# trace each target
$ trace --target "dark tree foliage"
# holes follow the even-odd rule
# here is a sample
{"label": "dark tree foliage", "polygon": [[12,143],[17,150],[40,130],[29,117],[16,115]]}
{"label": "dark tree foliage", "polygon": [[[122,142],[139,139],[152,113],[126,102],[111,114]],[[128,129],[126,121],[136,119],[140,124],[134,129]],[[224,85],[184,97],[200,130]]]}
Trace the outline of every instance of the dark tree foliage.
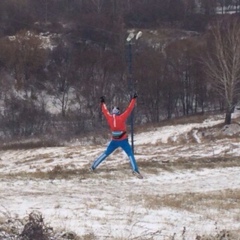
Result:
{"label": "dark tree foliage", "polygon": [[[139,95],[139,103],[136,109],[136,119],[137,123],[150,122],[156,122],[178,116],[202,113],[210,109],[218,109],[223,105],[219,96],[212,87],[203,66],[198,59],[209,50],[205,41],[211,42],[213,38],[202,38],[210,25],[230,11],[235,13],[235,17],[239,19],[240,1],[204,0],[101,0],[0,0],[0,95],[5,111],[1,112],[1,123],[6,134],[24,136],[48,133],[49,118],[56,128],[73,135],[82,132],[99,129],[102,125],[99,107],[99,98],[102,94],[107,96],[109,107],[117,104],[123,109],[126,105],[132,92],[137,91]],[[130,43],[126,41],[130,29],[136,33],[140,30],[144,33],[140,40],[133,39]],[[49,115],[47,108],[51,100],[61,110],[59,115]],[[52,48],[47,47],[48,36],[51,40]],[[52,100],[44,97],[47,92]],[[14,92],[13,88],[18,91],[18,95]],[[240,100],[234,99],[235,103]]]}

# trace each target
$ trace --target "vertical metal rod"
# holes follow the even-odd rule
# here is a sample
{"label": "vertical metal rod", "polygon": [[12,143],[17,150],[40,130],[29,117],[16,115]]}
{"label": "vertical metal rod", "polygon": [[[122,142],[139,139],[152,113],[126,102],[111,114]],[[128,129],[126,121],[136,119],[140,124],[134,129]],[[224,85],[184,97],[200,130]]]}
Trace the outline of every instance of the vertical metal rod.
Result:
{"label": "vertical metal rod", "polygon": [[[129,76],[128,81],[129,79],[129,85],[130,99],[131,99],[133,92],[133,87],[132,70],[132,43],[130,40],[128,43],[128,68]],[[133,153],[134,153],[134,110],[133,110],[130,116],[130,120],[131,134],[131,145]]]}
{"label": "vertical metal rod", "polygon": [[131,141],[132,151],[134,155],[134,108],[131,114]]}

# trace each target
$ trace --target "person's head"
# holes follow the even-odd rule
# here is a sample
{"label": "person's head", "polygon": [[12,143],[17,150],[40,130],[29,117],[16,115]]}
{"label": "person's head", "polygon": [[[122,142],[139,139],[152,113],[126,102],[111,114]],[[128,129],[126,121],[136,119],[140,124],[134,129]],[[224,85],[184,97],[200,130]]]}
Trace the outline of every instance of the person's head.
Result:
{"label": "person's head", "polygon": [[120,111],[119,107],[114,106],[112,110],[112,114],[120,115]]}

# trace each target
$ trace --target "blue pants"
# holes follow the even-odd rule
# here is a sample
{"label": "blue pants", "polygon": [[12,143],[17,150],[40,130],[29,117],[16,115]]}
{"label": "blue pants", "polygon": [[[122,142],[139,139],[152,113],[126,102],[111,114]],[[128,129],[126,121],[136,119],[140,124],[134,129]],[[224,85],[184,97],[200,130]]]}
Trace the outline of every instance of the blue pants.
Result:
{"label": "blue pants", "polygon": [[106,158],[115,150],[119,147],[121,147],[125,152],[128,156],[129,157],[132,169],[134,171],[138,172],[138,167],[135,158],[133,154],[132,149],[128,141],[128,139],[125,139],[121,140],[111,140],[107,148],[103,154],[102,154],[93,162],[92,167],[93,170],[96,169],[99,164]]}

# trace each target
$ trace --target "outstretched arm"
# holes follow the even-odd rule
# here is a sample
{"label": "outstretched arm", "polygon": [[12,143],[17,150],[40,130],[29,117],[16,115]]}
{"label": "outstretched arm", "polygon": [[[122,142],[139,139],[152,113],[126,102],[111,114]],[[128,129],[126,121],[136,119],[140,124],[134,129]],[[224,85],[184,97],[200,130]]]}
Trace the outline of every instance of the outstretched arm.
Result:
{"label": "outstretched arm", "polygon": [[110,114],[105,103],[105,99],[103,95],[101,98],[100,96],[101,108],[102,112],[107,119],[107,116],[111,115]]}
{"label": "outstretched arm", "polygon": [[125,119],[128,118],[128,117],[134,108],[136,102],[137,94],[135,93],[132,98],[127,108],[122,115]]}

